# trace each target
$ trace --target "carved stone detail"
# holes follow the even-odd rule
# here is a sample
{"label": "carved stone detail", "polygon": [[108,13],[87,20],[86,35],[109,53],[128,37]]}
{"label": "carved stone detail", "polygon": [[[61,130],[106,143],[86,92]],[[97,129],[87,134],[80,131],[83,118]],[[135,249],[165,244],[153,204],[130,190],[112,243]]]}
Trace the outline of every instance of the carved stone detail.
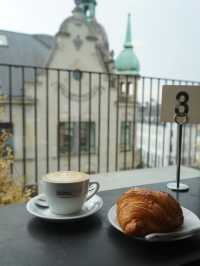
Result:
{"label": "carved stone detail", "polygon": [[71,34],[68,32],[61,31],[57,33],[56,36],[70,37]]}
{"label": "carved stone detail", "polygon": [[90,41],[98,41],[98,38],[95,36],[86,36],[86,39]]}
{"label": "carved stone detail", "polygon": [[81,46],[83,45],[83,41],[80,36],[81,35],[77,35],[73,40],[73,42],[75,46],[76,49],[79,50],[80,50]]}

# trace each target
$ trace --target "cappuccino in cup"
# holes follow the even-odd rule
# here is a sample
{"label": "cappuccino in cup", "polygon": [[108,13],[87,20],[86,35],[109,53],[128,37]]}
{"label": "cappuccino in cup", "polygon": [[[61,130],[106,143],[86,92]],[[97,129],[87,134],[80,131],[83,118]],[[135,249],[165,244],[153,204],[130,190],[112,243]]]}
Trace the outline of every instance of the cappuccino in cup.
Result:
{"label": "cappuccino in cup", "polygon": [[66,215],[79,212],[81,209],[85,201],[89,200],[91,198],[96,194],[99,189],[99,182],[89,182],[89,175],[80,172],[70,171],[61,171],[59,172],[50,173],[43,177],[44,189],[51,212],[60,215]]}

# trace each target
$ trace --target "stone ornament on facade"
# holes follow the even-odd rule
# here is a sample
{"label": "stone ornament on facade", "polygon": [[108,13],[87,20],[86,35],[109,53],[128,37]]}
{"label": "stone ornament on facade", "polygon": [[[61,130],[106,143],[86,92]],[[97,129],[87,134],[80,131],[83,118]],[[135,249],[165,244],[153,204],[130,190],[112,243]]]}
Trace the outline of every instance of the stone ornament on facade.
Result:
{"label": "stone ornament on facade", "polygon": [[[94,85],[91,90],[91,96],[90,93],[88,89],[88,91],[84,93],[82,91],[81,96],[81,100],[84,101],[88,101],[90,97],[92,98],[91,99],[97,94],[100,89],[100,93],[101,95],[102,93],[105,89],[103,86],[100,88],[96,84],[96,86]],[[52,87],[57,90],[59,87],[60,91],[64,97],[69,98],[69,88],[65,88],[67,87],[62,83],[60,82],[59,86],[57,82],[54,82],[50,85],[54,86]],[[79,92],[75,93],[74,91],[70,90],[70,99],[73,101],[79,101],[80,97],[79,96]]]}
{"label": "stone ornament on facade", "polygon": [[73,40],[73,42],[76,48],[76,50],[80,50],[81,46],[83,45],[83,41],[80,36],[81,35],[77,35]]}

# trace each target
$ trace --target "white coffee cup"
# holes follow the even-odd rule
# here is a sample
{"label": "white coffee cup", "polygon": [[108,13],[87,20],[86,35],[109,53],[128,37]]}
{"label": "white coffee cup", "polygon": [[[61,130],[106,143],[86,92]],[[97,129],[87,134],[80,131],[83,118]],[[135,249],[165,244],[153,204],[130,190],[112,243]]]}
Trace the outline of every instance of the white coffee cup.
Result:
{"label": "white coffee cup", "polygon": [[80,172],[70,171],[61,171],[59,172],[50,173],[43,177],[44,191],[45,195],[46,195],[50,210],[52,213],[60,215],[66,215],[78,212],[80,211],[85,201],[89,200],[91,198],[96,194],[99,189],[99,182],[89,182],[89,175]]}

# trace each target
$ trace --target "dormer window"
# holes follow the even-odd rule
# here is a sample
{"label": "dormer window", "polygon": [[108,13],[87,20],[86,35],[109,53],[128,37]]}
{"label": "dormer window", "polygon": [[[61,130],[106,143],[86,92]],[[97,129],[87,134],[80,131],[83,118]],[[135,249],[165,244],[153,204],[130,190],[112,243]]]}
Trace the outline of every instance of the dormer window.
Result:
{"label": "dormer window", "polygon": [[7,47],[8,45],[8,40],[6,35],[0,34],[0,47]]}

